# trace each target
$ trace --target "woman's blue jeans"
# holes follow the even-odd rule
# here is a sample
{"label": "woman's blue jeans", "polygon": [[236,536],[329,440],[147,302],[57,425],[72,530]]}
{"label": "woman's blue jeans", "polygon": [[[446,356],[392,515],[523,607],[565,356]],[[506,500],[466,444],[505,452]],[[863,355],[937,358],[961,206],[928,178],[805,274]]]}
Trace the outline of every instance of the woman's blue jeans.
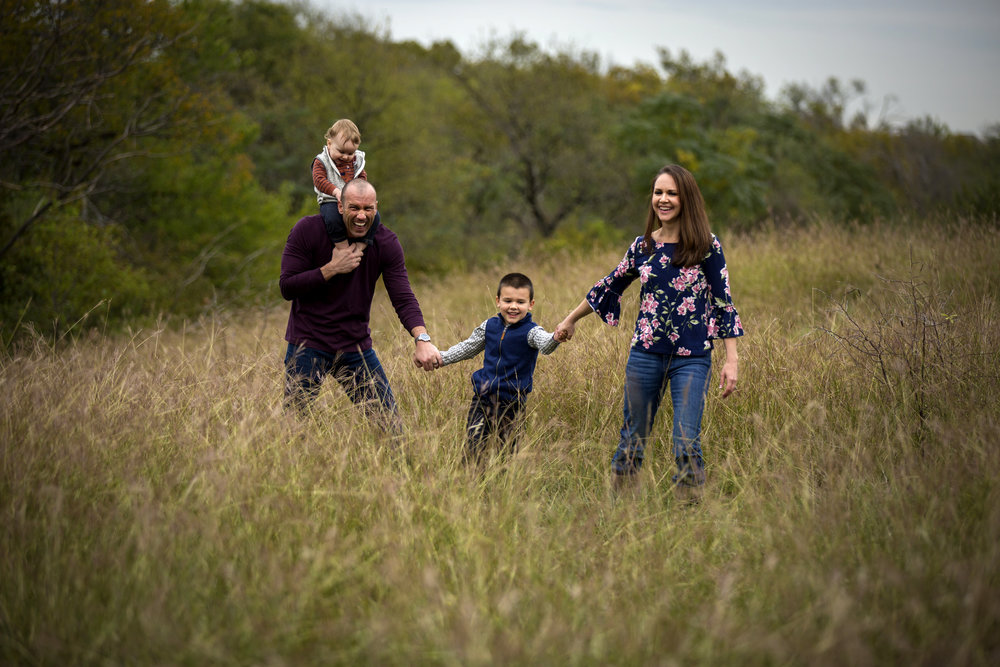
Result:
{"label": "woman's blue jeans", "polygon": [[620,475],[635,474],[641,468],[649,434],[666,387],[669,383],[673,412],[672,447],[678,471],[673,479],[675,483],[695,486],[705,483],[704,466],[700,441],[701,423],[711,371],[711,355],[692,357],[656,354],[632,348],[627,362],[624,395],[624,419],[620,440],[612,461],[613,472]]}
{"label": "woman's blue jeans", "polygon": [[356,352],[341,352],[334,354],[317,349],[289,344],[285,355],[285,395],[287,403],[304,410],[317,395],[326,376],[331,374],[342,387],[353,403],[359,405],[371,419],[387,430],[394,431],[399,430],[397,405],[387,377],[381,364],[373,349]]}

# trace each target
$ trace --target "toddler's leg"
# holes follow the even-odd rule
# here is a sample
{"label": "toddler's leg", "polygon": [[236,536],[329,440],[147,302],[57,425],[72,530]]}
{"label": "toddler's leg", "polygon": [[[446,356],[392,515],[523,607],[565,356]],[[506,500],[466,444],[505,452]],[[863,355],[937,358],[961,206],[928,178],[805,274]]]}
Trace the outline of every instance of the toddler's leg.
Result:
{"label": "toddler's leg", "polygon": [[337,202],[327,202],[320,205],[320,213],[323,219],[327,232],[333,243],[337,243],[347,239],[345,224],[339,210]]}

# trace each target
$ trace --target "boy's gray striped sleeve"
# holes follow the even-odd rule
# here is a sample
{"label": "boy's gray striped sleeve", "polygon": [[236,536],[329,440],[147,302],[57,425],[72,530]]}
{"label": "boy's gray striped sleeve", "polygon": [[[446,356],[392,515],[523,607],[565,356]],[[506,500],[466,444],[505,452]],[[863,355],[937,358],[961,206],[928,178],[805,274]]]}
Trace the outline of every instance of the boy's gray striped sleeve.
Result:
{"label": "boy's gray striped sleeve", "polygon": [[560,343],[554,338],[554,334],[547,332],[540,326],[535,326],[528,334],[528,339],[529,345],[538,349],[540,353],[547,355],[553,353]]}
{"label": "boy's gray striped sleeve", "polygon": [[447,350],[441,353],[442,359],[442,367],[453,363],[474,357],[485,349],[485,334],[487,319],[473,331],[469,338],[452,346]]}

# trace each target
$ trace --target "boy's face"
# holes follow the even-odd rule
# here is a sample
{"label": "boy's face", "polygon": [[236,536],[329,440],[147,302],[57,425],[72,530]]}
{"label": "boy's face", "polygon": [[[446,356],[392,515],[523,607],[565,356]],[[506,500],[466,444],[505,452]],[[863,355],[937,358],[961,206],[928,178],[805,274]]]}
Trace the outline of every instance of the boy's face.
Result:
{"label": "boy's face", "polygon": [[327,147],[329,155],[333,161],[338,163],[353,162],[355,154],[359,146],[359,142],[350,141],[343,133],[339,133],[333,138],[327,140]]}
{"label": "boy's face", "polygon": [[528,287],[516,288],[508,286],[504,286],[500,288],[500,294],[496,300],[496,306],[502,317],[507,324],[513,324],[523,319],[528,312],[533,308],[534,302],[530,297],[530,291]]}

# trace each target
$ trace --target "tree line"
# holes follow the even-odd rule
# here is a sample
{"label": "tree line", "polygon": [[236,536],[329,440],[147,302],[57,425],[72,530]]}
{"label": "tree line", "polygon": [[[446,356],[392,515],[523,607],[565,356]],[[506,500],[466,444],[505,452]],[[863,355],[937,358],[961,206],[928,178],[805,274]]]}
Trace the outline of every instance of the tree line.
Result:
{"label": "tree line", "polygon": [[403,238],[411,270],[446,273],[497,261],[534,249],[567,249],[629,238],[641,223],[650,176],[666,162],[680,162],[698,177],[716,229],[741,230],[820,219],[848,222],[942,213],[995,223],[1000,197],[1000,123],[979,136],[955,133],[930,117],[897,124],[870,115],[863,82],[831,79],[818,89],[795,83],[768,100],[760,76],[731,71],[722,53],[703,63],[661,47],[658,65],[605,66],[593,52],[542,48],[521,34],[488,39],[476,53],[462,54],[448,41],[426,46],[393,38],[357,15],[330,15],[303,4],[224,0],[0,0],[5,18],[0,65],[0,327],[7,342],[22,323],[59,334],[96,310],[111,326],[164,313],[190,315],[213,305],[273,300],[281,246],[296,218],[317,211],[308,168],[333,120],[347,116],[359,125],[384,220]]}

